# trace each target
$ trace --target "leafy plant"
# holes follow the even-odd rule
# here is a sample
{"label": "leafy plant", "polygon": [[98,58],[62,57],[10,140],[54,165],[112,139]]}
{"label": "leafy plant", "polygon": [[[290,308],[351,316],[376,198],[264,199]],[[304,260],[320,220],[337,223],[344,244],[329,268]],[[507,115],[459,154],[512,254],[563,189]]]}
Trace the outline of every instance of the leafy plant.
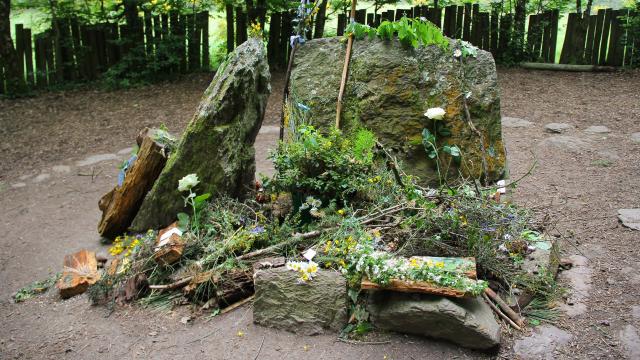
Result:
{"label": "leafy plant", "polygon": [[181,192],[189,191],[188,195],[184,197],[185,207],[190,206],[192,210],[193,216],[192,221],[189,221],[189,216],[185,213],[178,213],[179,224],[182,228],[186,228],[186,223],[190,223],[192,232],[198,233],[199,229],[199,221],[198,216],[206,201],[212,195],[209,193],[198,195],[192,189],[199,184],[199,180],[196,174],[188,174],[179,181],[178,190]]}
{"label": "leafy plant", "polygon": [[290,142],[281,142],[276,151],[270,154],[276,170],[275,176],[270,179],[264,179],[264,187],[273,193],[286,192],[294,194],[301,199],[311,196],[317,196],[321,201],[330,200],[347,200],[360,188],[366,185],[373,166],[373,149],[376,141],[374,135],[370,131],[361,129],[351,136],[345,136],[340,130],[331,129],[327,135],[323,135],[312,126],[300,126]]}
{"label": "leafy plant", "polygon": [[383,21],[377,29],[377,34],[381,39],[391,40],[395,33],[403,46],[417,48],[421,46],[437,45],[443,49],[447,49],[450,44],[439,28],[429,21],[418,19],[410,19],[404,17],[399,20],[394,22],[387,21]]}
{"label": "leafy plant", "polygon": [[46,292],[50,287],[54,285],[56,281],[60,278],[61,274],[57,274],[43,280],[36,281],[20,289],[14,294],[12,296],[15,302],[19,303],[29,299],[39,294]]}

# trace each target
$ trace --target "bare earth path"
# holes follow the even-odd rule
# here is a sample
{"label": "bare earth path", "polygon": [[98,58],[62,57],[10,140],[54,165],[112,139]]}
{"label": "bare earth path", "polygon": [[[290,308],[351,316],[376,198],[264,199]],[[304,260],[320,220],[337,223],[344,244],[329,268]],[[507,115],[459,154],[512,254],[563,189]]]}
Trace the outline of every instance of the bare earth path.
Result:
{"label": "bare earth path", "polygon": [[[150,358],[279,359],[437,359],[485,357],[490,355],[467,351],[448,344],[406,336],[390,336],[391,342],[383,345],[351,345],[337,341],[335,335],[304,337],[252,325],[250,306],[215,318],[200,317],[185,326],[179,320],[191,310],[185,307],[168,314],[155,314],[135,306],[115,310],[90,306],[85,295],[62,302],[54,293],[14,305],[9,296],[21,286],[59,271],[65,253],[84,248],[105,252],[94,229],[100,216],[96,200],[115,183],[117,165],[126,157],[138,129],[163,123],[178,134],[187,123],[212,75],[198,75],[177,82],[118,92],[85,91],[45,94],[37,98],[0,102],[0,314],[0,358]],[[545,326],[506,339],[498,356],[505,358],[640,358],[640,264],[640,233],[620,226],[616,217],[617,209],[640,207],[640,143],[632,141],[631,134],[640,131],[640,73],[604,74],[576,74],[499,70],[503,115],[528,121],[505,121],[504,134],[513,179],[522,176],[536,159],[539,164],[515,191],[515,202],[532,208],[540,218],[549,213],[554,232],[563,240],[564,256],[572,256],[579,266],[561,275],[561,285],[570,288],[564,318],[553,327]],[[277,138],[278,100],[270,102],[267,116],[257,144],[258,168],[267,172],[266,150],[273,147]],[[567,123],[573,127],[562,134],[548,134],[543,125],[553,122]],[[593,125],[605,125],[611,132],[590,135],[583,130]],[[273,83],[273,94],[281,94],[281,80]]]}

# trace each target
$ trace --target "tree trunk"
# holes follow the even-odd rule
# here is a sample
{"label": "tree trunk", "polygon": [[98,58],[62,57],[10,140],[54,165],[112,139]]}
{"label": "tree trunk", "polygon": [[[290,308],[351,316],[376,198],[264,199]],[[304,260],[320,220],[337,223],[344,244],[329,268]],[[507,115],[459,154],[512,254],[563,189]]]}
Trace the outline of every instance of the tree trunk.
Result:
{"label": "tree trunk", "polygon": [[525,32],[526,12],[527,0],[516,0],[514,20],[514,28],[512,42],[512,51],[514,51],[514,56],[517,61],[520,61],[522,58]]}
{"label": "tree trunk", "polygon": [[320,3],[318,11],[315,21],[314,38],[322,38],[324,34],[324,30],[326,19],[326,11],[328,0],[324,0]]}
{"label": "tree trunk", "polygon": [[[24,79],[21,75],[20,66],[21,65],[15,48],[14,47],[10,31],[10,0],[0,0],[0,71],[2,71],[1,67],[4,67],[5,75],[7,86],[7,93],[12,94],[18,94],[26,91],[26,84]],[[0,83],[0,87],[4,87],[4,84]]]}
{"label": "tree trunk", "polygon": [[576,14],[577,12],[580,16],[582,12],[582,5],[581,0],[576,0]]}
{"label": "tree trunk", "polygon": [[591,15],[591,11],[593,2],[593,0],[588,0],[585,11],[585,15],[587,16]]}
{"label": "tree trunk", "polygon": [[234,49],[235,45],[234,24],[234,10],[232,4],[226,4],[226,16],[227,38],[226,42],[227,46],[227,53],[231,53]]}

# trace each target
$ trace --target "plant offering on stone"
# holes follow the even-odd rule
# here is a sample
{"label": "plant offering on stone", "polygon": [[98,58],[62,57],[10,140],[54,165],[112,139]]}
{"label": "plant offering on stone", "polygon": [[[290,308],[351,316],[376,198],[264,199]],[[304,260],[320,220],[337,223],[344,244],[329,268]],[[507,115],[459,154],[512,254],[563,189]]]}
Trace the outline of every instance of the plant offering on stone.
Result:
{"label": "plant offering on stone", "polygon": [[198,196],[192,189],[199,184],[199,180],[196,174],[189,174],[178,181],[178,190],[181,192],[189,191],[188,195],[184,197],[185,207],[191,206],[193,214],[193,221],[189,222],[187,213],[182,213],[178,214],[178,219],[179,217],[181,227],[186,228],[186,223],[190,223],[193,228],[193,231],[197,233],[199,224],[198,215],[199,212],[202,208],[206,201],[211,195],[209,192]]}

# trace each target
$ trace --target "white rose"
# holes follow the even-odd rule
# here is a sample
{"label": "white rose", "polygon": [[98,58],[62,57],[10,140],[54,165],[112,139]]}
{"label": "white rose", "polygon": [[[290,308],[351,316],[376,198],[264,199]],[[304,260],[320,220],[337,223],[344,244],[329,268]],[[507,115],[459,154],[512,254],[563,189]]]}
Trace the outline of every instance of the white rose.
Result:
{"label": "white rose", "polygon": [[453,54],[454,57],[459,58],[462,54],[462,53],[460,49],[456,49]]}
{"label": "white rose", "polygon": [[182,192],[183,191],[187,191],[191,189],[200,183],[196,174],[189,174],[179,180],[178,185],[178,190]]}
{"label": "white rose", "polygon": [[424,115],[430,119],[433,120],[441,120],[443,119],[445,114],[445,110],[439,107],[435,107],[437,108],[430,108],[426,111]]}

